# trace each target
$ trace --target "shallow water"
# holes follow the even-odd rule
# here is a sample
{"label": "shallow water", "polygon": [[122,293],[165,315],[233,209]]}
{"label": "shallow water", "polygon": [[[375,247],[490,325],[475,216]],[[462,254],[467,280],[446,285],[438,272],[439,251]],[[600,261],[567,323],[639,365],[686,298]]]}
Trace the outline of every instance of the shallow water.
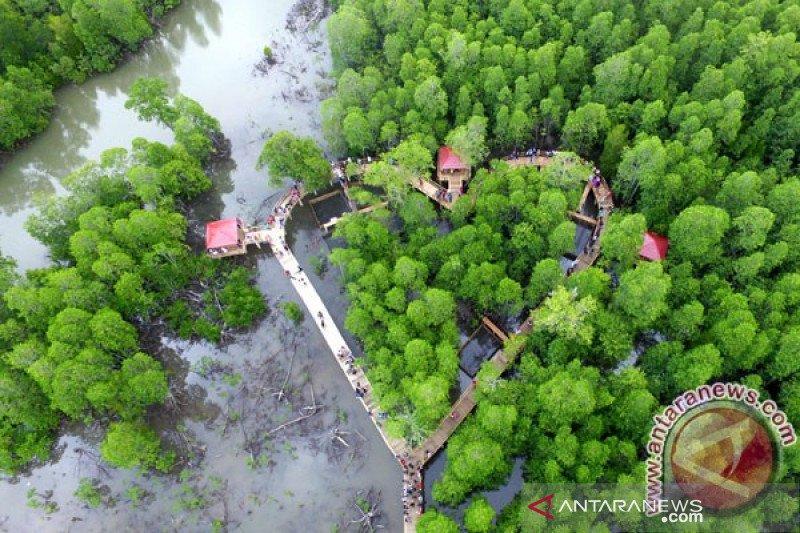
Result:
{"label": "shallow water", "polygon": [[485,327],[481,327],[478,331],[461,350],[460,365],[463,370],[472,377],[476,375],[482,363],[490,358],[502,347],[502,343],[489,331]]}
{"label": "shallow water", "polygon": [[347,197],[340,191],[337,195],[315,202],[312,207],[317,220],[321,224],[325,224],[351,211]]}
{"label": "shallow water", "polygon": [[[326,44],[321,35],[293,36],[285,28],[286,17],[293,0],[187,0],[166,19],[161,33],[113,72],[96,76],[80,86],[67,86],[57,92],[57,108],[50,127],[25,147],[3,161],[0,176],[0,249],[15,257],[23,269],[46,265],[46,250],[39,243],[32,243],[22,224],[32,211],[34,196],[59,193],[64,176],[109,148],[129,146],[132,139],[140,135],[152,140],[171,141],[171,132],[155,124],[140,121],[124,105],[130,85],[141,76],[156,76],[167,80],[171,87],[199,101],[208,112],[219,119],[224,133],[232,143],[232,166],[229,170],[230,180],[219,179],[225,214],[250,215],[256,200],[265,196],[266,176],[254,168],[266,132],[284,129],[319,137],[318,96],[323,86],[329,83],[322,75],[329,67]],[[260,61],[264,44],[270,44],[281,62],[264,75],[255,73],[254,66]],[[307,88],[308,96],[296,97],[297,91]],[[247,200],[246,206],[236,201]]]}
{"label": "shallow water", "polygon": [[472,499],[483,495],[498,514],[510,503],[521,489],[523,485],[522,468],[525,461],[521,458],[514,459],[512,470],[502,486],[493,490],[479,491],[472,495],[459,506],[454,508],[437,505],[432,496],[433,485],[442,478],[447,464],[447,449],[437,453],[426,466],[424,472],[424,496],[426,508],[434,508],[463,524],[463,515]]}
{"label": "shallow water", "polygon": [[[160,353],[169,370],[174,400],[150,413],[151,422],[174,447],[190,451],[185,476],[144,474],[105,467],[96,458],[103,427],[66,427],[51,461],[13,480],[0,480],[0,531],[209,531],[214,520],[224,520],[232,531],[330,531],[335,523],[345,525],[356,516],[352,501],[358,491],[372,490],[382,495],[380,523],[389,531],[401,530],[400,472],[323,341],[311,319],[295,327],[287,322],[275,305],[297,296],[270,253],[253,252],[248,260],[256,265],[258,285],[269,301],[270,314],[252,330],[235,336],[221,350],[206,343],[162,339]],[[215,190],[203,197],[191,214],[193,230],[201,232],[203,222],[214,217],[239,215],[250,221],[265,215],[265,206],[279,190],[268,186],[266,174],[253,169],[267,132],[285,129],[319,138],[318,103],[330,82],[324,75],[330,65],[324,37],[319,31],[293,36],[284,27],[293,0],[262,2],[251,0],[186,0],[166,21],[160,34],[117,70],[57,92],[58,107],[50,128],[1,164],[0,178],[0,249],[17,260],[21,269],[47,265],[46,250],[25,232],[22,224],[33,209],[34,196],[60,194],[62,178],[109,147],[126,146],[137,136],[170,142],[172,133],[156,125],[139,122],[123,105],[130,85],[140,76],[161,76],[174,88],[199,101],[220,123],[232,146],[231,160],[218,165],[214,173]],[[334,270],[319,279],[306,268],[334,314],[343,319],[346,303]],[[92,510],[73,496],[81,477],[97,478],[109,504]],[[300,214],[289,224],[290,242],[297,241],[302,262],[309,259],[315,227]],[[281,62],[264,75],[254,71],[264,45],[270,44]],[[312,404],[320,405],[313,417],[268,435],[271,430],[298,416],[298,408]],[[55,501],[59,509],[51,514],[27,504],[29,488],[35,501]],[[262,465],[251,469],[245,443],[258,442]],[[132,502],[126,490],[135,484],[147,492],[140,502]],[[286,401],[276,397],[286,375]],[[347,447],[331,437],[334,430],[348,443]],[[208,372],[203,363],[213,360],[217,371]]]}

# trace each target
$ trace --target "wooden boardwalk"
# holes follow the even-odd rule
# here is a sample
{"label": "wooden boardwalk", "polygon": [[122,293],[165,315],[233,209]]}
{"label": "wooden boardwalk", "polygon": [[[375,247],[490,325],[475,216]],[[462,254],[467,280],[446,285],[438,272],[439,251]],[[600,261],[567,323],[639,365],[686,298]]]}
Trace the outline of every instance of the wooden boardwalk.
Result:
{"label": "wooden boardwalk", "polygon": [[613,197],[611,190],[604,178],[599,177],[599,185],[595,186],[590,182],[586,185],[577,214],[581,213],[590,193],[593,194],[598,206],[598,217],[592,220],[593,230],[589,242],[581,251],[576,258],[572,268],[572,272],[576,272],[588,268],[594,264],[598,258],[600,253],[602,235],[605,231],[608,217],[614,208]]}
{"label": "wooden boardwalk", "polygon": [[[387,206],[389,203],[384,201],[374,204],[365,207],[352,212],[365,214]],[[327,222],[318,226],[325,232],[330,232],[333,227],[339,222],[341,221],[342,217],[334,217]]]}
{"label": "wooden boardwalk", "polygon": [[[357,385],[367,389],[367,393],[360,401],[369,414],[373,423],[389,449],[397,456],[411,452],[405,440],[391,438],[386,434],[377,414],[377,406],[373,404],[372,388],[362,369],[348,361],[348,357],[352,352],[322,300],[306,274],[300,268],[299,262],[289,248],[285,246],[285,230],[282,223],[266,231],[266,240],[282,268],[289,274],[293,287],[303,302],[311,318],[315,323],[334,357],[354,391]],[[289,217],[292,209],[298,202],[284,196],[278,205]]]}
{"label": "wooden boardwalk", "polygon": [[431,180],[420,177],[415,180],[412,180],[413,187],[446,209],[452,209],[452,206],[455,201],[460,195],[451,195],[448,202],[446,189],[440,185],[435,183]]}
{"label": "wooden boardwalk", "polygon": [[508,336],[505,332],[486,316],[483,316],[481,320],[483,325],[493,334],[500,340],[504,342],[508,340]]}
{"label": "wooden boardwalk", "polygon": [[[477,386],[477,379],[470,383],[453,405],[449,413],[422,444],[413,449],[403,440],[390,438],[386,433],[373,405],[372,388],[362,370],[350,361],[348,355],[352,353],[324,303],[306,275],[301,269],[295,256],[285,244],[284,222],[290,217],[292,208],[300,201],[294,196],[287,193],[279,202],[275,211],[282,214],[272,228],[253,228],[252,243],[259,245],[264,241],[269,244],[284,271],[290,276],[292,285],[306,307],[338,364],[354,390],[359,384],[368,391],[361,400],[373,423],[389,449],[405,465],[414,464],[413,468],[405,469],[404,482],[404,491],[415,484],[415,478],[421,480],[421,471],[427,461],[440,450],[476,405],[475,393]],[[588,183],[575,214],[581,214],[590,193],[594,194],[600,211],[594,229],[591,245],[579,255],[569,274],[592,265],[599,254],[600,237],[605,227],[606,218],[614,207],[611,192],[603,178],[597,188]],[[420,178],[411,182],[415,188],[447,209],[452,208],[452,203],[442,199],[441,194],[442,187],[425,178]],[[533,165],[542,166],[550,164],[550,157],[525,157],[505,160],[513,166]],[[424,508],[421,500],[408,515],[408,521],[404,521],[404,533],[416,532],[416,524]],[[489,360],[501,374],[507,370],[510,360],[501,348]],[[484,323],[498,338],[507,339],[507,334],[484,317]],[[515,333],[523,335],[529,333],[534,325],[529,317]]]}
{"label": "wooden boardwalk", "polygon": [[[453,405],[451,411],[440,423],[436,430],[420,445],[413,450],[411,455],[414,462],[423,465],[440,449],[441,449],[460,424],[464,421],[476,404],[475,393],[477,386],[477,379],[475,379],[468,386]],[[505,354],[504,350],[500,348],[489,361],[501,374],[507,370],[511,360]],[[515,333],[519,335],[524,335],[530,332],[532,328],[532,321],[529,317]],[[503,331],[503,335],[507,340],[507,336]]]}
{"label": "wooden boardwalk", "polygon": [[513,167],[526,166],[532,166],[541,167],[549,165],[552,161],[553,157],[545,155],[538,155],[536,156],[529,156],[507,157],[502,160]]}
{"label": "wooden boardwalk", "polygon": [[[477,380],[473,380],[453,405],[450,412],[424,442],[411,452],[412,462],[422,468],[446,443],[476,405],[475,392],[477,388]],[[611,191],[604,179],[600,176],[600,184],[596,187],[589,182],[586,186],[578,207],[574,213],[581,216],[590,193],[593,193],[598,204],[599,214],[598,219],[592,219],[594,228],[591,243],[578,257],[574,265],[567,275],[589,267],[596,261],[600,250],[600,238],[605,228],[605,222],[614,207]],[[490,360],[501,375],[506,371],[512,359],[506,357],[504,350],[500,348]],[[534,164],[538,166],[548,165],[551,160],[540,158],[518,158],[510,162],[514,167]],[[416,531],[416,523],[424,509],[417,509],[417,512],[411,513],[411,523],[406,523],[405,532]],[[497,326],[485,317],[481,320],[499,338],[509,338]],[[515,333],[521,335],[529,333],[534,325],[530,316]]]}
{"label": "wooden boardwalk", "polygon": [[[447,195],[447,191],[444,187],[430,179],[423,176],[418,176],[409,180],[409,184],[414,188],[441,206],[447,209],[452,209],[452,205],[461,194],[451,194],[449,201]],[[368,171],[372,164],[376,163],[379,160],[375,159],[374,161],[364,162],[359,162],[359,171],[362,176]]]}

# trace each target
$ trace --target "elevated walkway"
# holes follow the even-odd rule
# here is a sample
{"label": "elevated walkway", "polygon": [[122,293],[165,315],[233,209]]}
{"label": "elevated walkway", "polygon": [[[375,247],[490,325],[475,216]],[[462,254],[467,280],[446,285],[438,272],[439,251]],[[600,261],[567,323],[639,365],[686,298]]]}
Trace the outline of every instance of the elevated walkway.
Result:
{"label": "elevated walkway", "polygon": [[[535,166],[540,168],[551,164],[553,160],[553,156],[543,155],[538,155],[534,156],[519,156],[515,157],[511,156],[502,159],[512,167],[525,166]],[[558,152],[550,152],[555,154]]]}
{"label": "elevated walkway", "polygon": [[[359,213],[368,213],[387,206],[389,204],[386,202],[381,202],[376,204],[370,205],[358,210],[352,212]],[[330,232],[341,219],[341,217],[335,217],[325,223],[320,225],[320,228],[326,233]]]}
{"label": "elevated walkway", "polygon": [[[447,209],[452,209],[452,205],[461,194],[450,193],[448,197],[448,191],[441,185],[436,183],[430,179],[423,176],[417,176],[409,180],[409,184],[414,188],[441,206]],[[379,160],[370,158],[369,161],[363,160],[358,162],[359,168],[359,172],[362,176]]]}
{"label": "elevated walkway", "polygon": [[[266,238],[263,242],[267,242],[284,271],[289,273],[292,285],[308,311],[310,319],[314,321],[334,357],[354,391],[359,383],[367,392],[361,400],[363,406],[368,412],[373,423],[389,449],[397,456],[409,453],[411,449],[404,440],[391,438],[386,433],[378,417],[377,406],[373,405],[372,388],[363,370],[356,365],[348,362],[348,357],[352,352],[321,298],[304,271],[300,270],[300,264],[290,249],[285,248],[285,230],[282,223],[264,232]],[[281,199],[278,204],[278,212],[285,212],[287,217],[291,214],[291,210],[299,201],[289,196]]]}
{"label": "elevated walkway", "polygon": [[[246,246],[252,244],[259,246],[264,243],[269,245],[282,268],[289,274],[293,287],[304,304],[345,376],[354,390],[359,383],[366,392],[361,401],[376,428],[390,451],[404,463],[414,465],[414,469],[407,470],[412,480],[420,472],[427,461],[440,450],[476,405],[475,393],[478,381],[474,379],[453,405],[449,413],[422,444],[413,449],[403,440],[390,438],[385,431],[372,396],[372,388],[363,370],[351,362],[348,357],[352,352],[319,295],[300,266],[295,256],[285,245],[285,222],[290,218],[293,207],[301,202],[302,190],[299,195],[290,191],[279,200],[274,209],[275,223],[270,227],[254,226],[246,229],[244,250],[236,253],[246,253]],[[605,228],[606,219],[614,207],[612,192],[601,176],[598,184],[588,183],[581,198],[580,204],[571,217],[583,217],[584,205],[592,193],[597,202],[599,210],[598,219],[591,219],[594,228],[591,242],[577,258],[569,274],[591,266],[598,257],[600,249],[600,237]],[[444,207],[450,209],[455,198],[448,201],[442,194],[444,188],[425,178],[421,177],[411,182],[415,188]],[[539,167],[549,165],[552,159],[546,156],[526,157],[505,159],[512,166],[534,165]],[[507,370],[510,360],[500,348],[489,361],[501,374]],[[416,532],[416,525],[423,508],[420,504],[409,515],[409,521],[404,523],[404,533]],[[501,340],[508,340],[508,335],[484,316],[481,322]],[[524,335],[532,330],[533,324],[530,316],[515,333]],[[360,211],[375,210],[379,204]]]}
{"label": "elevated walkway", "polygon": [[[477,380],[473,380],[453,405],[450,412],[424,442],[412,451],[411,455],[413,464],[419,464],[421,468],[442,448],[476,405],[475,393],[477,388]],[[591,247],[579,255],[568,275],[592,266],[600,253],[600,238],[605,228],[605,222],[614,206],[611,191],[604,179],[601,176],[599,185],[595,186],[589,181],[586,186],[578,207],[571,215],[583,218],[582,212],[591,192],[595,195],[601,212],[597,219],[585,218],[590,219],[594,228]],[[490,360],[501,375],[507,370],[511,359],[507,358],[503,349],[499,349]],[[534,164],[538,166],[549,164],[550,158],[544,160],[540,157],[516,158],[511,163],[514,167]],[[504,340],[509,338],[504,332],[487,318],[483,316],[482,321],[493,333]],[[411,522],[406,524],[405,533],[416,531],[416,524],[422,512],[411,513]],[[515,333],[523,335],[529,333],[534,326],[530,316]]]}

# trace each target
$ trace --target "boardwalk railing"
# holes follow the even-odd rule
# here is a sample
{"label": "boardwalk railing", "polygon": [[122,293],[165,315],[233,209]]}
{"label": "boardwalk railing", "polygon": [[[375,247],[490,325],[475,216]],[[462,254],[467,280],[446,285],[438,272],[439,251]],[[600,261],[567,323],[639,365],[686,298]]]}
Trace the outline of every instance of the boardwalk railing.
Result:
{"label": "boardwalk railing", "polygon": [[[417,176],[409,179],[409,184],[429,198],[447,209],[452,209],[452,205],[459,195],[454,195],[450,193],[450,200],[448,200],[448,191],[444,187],[430,179],[423,176]],[[359,173],[363,176],[378,160],[365,162],[359,162]]]}
{"label": "boardwalk railing", "polygon": [[[450,412],[424,442],[413,450],[411,456],[416,464],[423,465],[444,446],[447,441],[476,405],[475,392],[477,388],[477,380],[473,380],[453,405]],[[587,184],[575,214],[582,214],[590,194],[594,194],[599,210],[598,219],[590,219],[594,228],[591,243],[577,258],[576,262],[567,275],[591,266],[599,256],[600,246],[600,238],[605,228],[605,222],[614,206],[611,191],[604,179],[598,175],[599,184],[595,185],[590,180]],[[498,327],[484,316],[482,321],[491,331],[507,342],[505,347],[497,351],[490,360],[500,374],[504,373],[510,364],[516,357],[519,348],[523,345],[516,343],[514,353],[507,356],[505,352],[511,339]],[[535,164],[539,166],[550,163],[550,158],[526,157],[527,162],[521,158],[514,159],[512,163],[518,166],[525,164]],[[531,316],[517,330],[516,335],[526,335],[534,329]],[[411,521],[415,524],[420,515],[414,513]]]}
{"label": "boardwalk railing", "polygon": [[[356,369],[340,354],[347,349],[346,343],[324,304],[292,253],[284,247],[285,231],[281,222],[267,230],[258,229],[258,237],[269,243],[285,272],[290,274],[293,286],[307,307],[335,358],[353,388],[361,384],[369,390],[361,399],[379,433],[392,453],[402,458],[403,465],[413,463],[415,472],[408,472],[411,478],[418,476],[423,466],[447,441],[476,405],[475,392],[478,384],[477,379],[470,383],[452,407],[450,412],[422,444],[410,450],[406,442],[388,436],[378,418],[373,412],[371,386],[360,368]],[[602,177],[598,186],[591,185],[600,211],[592,238],[592,247],[580,255],[572,272],[590,266],[599,254],[599,239],[605,227],[605,221],[614,206],[610,190]],[[525,335],[532,330],[533,324],[530,316],[511,337],[506,337],[505,347],[497,351],[490,360],[501,375],[515,358],[522,344],[515,342],[513,356],[505,354],[506,347],[511,348],[511,342],[519,339],[518,335]],[[416,188],[445,207],[450,208],[452,203],[440,198],[443,188],[422,177],[412,183]],[[276,217],[283,217],[283,222],[290,217],[292,208],[300,201],[296,194],[290,191],[277,202],[274,212]],[[423,508],[421,503],[408,514],[404,522],[404,533],[413,533]],[[550,163],[550,158],[532,157],[525,163],[521,158],[513,159],[512,165],[519,166],[524,164],[542,166]],[[590,192],[586,189],[576,212],[582,213]],[[501,329],[491,323],[498,332],[505,336]],[[404,484],[404,489],[410,488],[409,484]]]}

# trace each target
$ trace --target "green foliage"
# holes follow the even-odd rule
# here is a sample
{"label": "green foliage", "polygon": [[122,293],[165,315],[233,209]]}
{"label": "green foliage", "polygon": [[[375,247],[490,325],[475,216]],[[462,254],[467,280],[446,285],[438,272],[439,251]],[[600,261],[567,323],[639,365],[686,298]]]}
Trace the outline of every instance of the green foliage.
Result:
{"label": "green foliage", "polygon": [[427,510],[422,516],[417,523],[417,530],[421,533],[458,533],[459,529],[458,525],[453,520],[447,516],[439,513],[435,510]]}
{"label": "green foliage", "polygon": [[469,533],[487,533],[492,530],[493,522],[496,512],[485,498],[474,498],[466,510],[464,516],[464,526]]}
{"label": "green foliage", "polygon": [[699,267],[714,263],[721,259],[722,251],[722,240],[730,224],[730,217],[724,210],[710,206],[694,206],[686,209],[677,216],[670,227],[669,236],[671,243],[671,253],[679,260],[686,260]]}
{"label": "green foliage", "polygon": [[309,261],[313,269],[315,274],[320,277],[323,277],[328,268],[327,256],[320,254],[322,255],[316,256],[310,256]]}
{"label": "green foliage", "polygon": [[58,511],[59,507],[58,503],[50,499],[52,496],[52,490],[42,495],[38,493],[34,487],[31,487],[27,493],[27,500],[26,502],[27,506],[33,509],[42,509],[46,515],[52,514]]}
{"label": "green foliage", "polygon": [[562,283],[563,277],[563,273],[559,264],[556,259],[547,258],[540,261],[536,264],[530,279],[530,283],[527,290],[528,300],[533,306],[538,305],[544,297],[554,289],[558,285]]}
{"label": "green foliage", "polygon": [[[484,430],[472,415],[450,440],[446,472],[434,491],[438,500],[457,505],[472,491],[501,481],[502,465],[517,453],[526,459],[525,480],[537,482],[611,482],[643,476],[636,455],[656,405],[669,403],[680,390],[718,379],[753,383],[783,403],[791,422],[798,425],[796,316],[800,310],[800,190],[797,116],[800,111],[797,7],[790,3],[718,3],[713,6],[621,2],[600,6],[591,3],[505,0],[451,4],[343,0],[333,54],[341,57],[337,90],[323,105],[323,131],[333,152],[351,152],[413,139],[429,150],[448,143],[476,168],[490,151],[501,153],[515,146],[568,146],[597,161],[614,189],[617,208],[602,238],[601,266],[564,278],[557,260],[571,245],[565,216],[590,173],[581,165],[552,165],[543,170],[502,168],[475,171],[468,195],[458,200],[449,216],[454,230],[440,237],[423,226],[408,231],[421,211],[410,206],[401,232],[392,236],[379,221],[356,219],[340,230],[349,248],[331,256],[344,270],[352,303],[346,324],[364,343],[367,369],[382,405],[398,426],[412,432],[419,424],[408,404],[405,346],[418,338],[433,347],[450,332],[419,331],[431,318],[420,297],[431,285],[447,291],[479,313],[518,309],[517,286],[525,288],[523,306],[534,310],[534,330],[506,380],[484,365],[479,383],[479,405],[515,406],[522,429],[515,439]],[[670,237],[667,261],[647,264],[637,259],[645,228]],[[502,531],[534,530],[530,512],[518,501],[518,513],[504,514]],[[499,458],[484,461],[493,468],[480,480],[470,477],[471,458],[500,444]],[[403,173],[382,167],[381,183],[403,183]],[[631,370],[620,367],[635,347],[645,350]],[[420,369],[436,368],[428,350],[418,350]],[[785,479],[797,481],[800,462],[786,467]],[[446,520],[432,514],[428,520],[447,529]],[[569,524],[575,530],[590,530],[594,523]],[[352,43],[344,21],[353,21]]]}
{"label": "green foliage", "polygon": [[156,120],[173,130],[176,142],[185,149],[188,154],[201,162],[206,162],[218,149],[217,143],[223,138],[218,120],[205,112],[198,102],[180,93],[171,99],[167,95],[168,86],[163,80],[152,78],[139,78],[131,87],[129,98],[125,103],[126,108],[136,110],[140,119],[149,121]]}
{"label": "green foliage", "polygon": [[250,274],[244,267],[238,267],[228,274],[224,285],[219,294],[219,301],[223,308],[222,313],[222,318],[225,325],[233,328],[248,326],[265,313],[266,307],[263,297],[259,290],[251,285]]}
{"label": "green foliage", "polygon": [[168,95],[168,83],[160,78],[139,78],[131,86],[128,98],[125,103],[125,108],[136,110],[139,118],[146,121],[157,120],[166,125],[172,125],[177,119],[176,110],[170,103]]}
{"label": "green foliage", "polygon": [[126,489],[124,493],[127,499],[130,500],[132,506],[137,508],[140,504],[148,494],[145,490],[136,484],[132,484],[131,486]]}
{"label": "green foliage", "polygon": [[162,453],[160,440],[154,431],[140,422],[118,422],[111,425],[100,448],[101,455],[104,460],[115,466],[123,468],[154,468],[166,472],[171,468],[174,461],[174,453]]}
{"label": "green foliage", "polygon": [[625,270],[631,268],[637,259],[643,242],[644,234],[647,228],[645,218],[642,214],[622,215],[615,213],[608,219],[606,230],[602,237],[601,243],[603,256],[618,263],[618,269]]}
{"label": "green foliage", "polygon": [[468,166],[475,166],[485,158],[488,154],[488,150],[486,146],[486,140],[487,120],[483,117],[477,116],[473,116],[463,125],[457,127],[450,132],[447,137],[446,142],[462,159]]}
{"label": "green foliage", "polygon": [[295,323],[299,323],[304,319],[304,314],[302,310],[299,305],[295,302],[289,301],[281,302],[280,306],[285,316],[290,320]]}
{"label": "green foliage", "polygon": [[552,295],[545,300],[542,305],[535,309],[531,315],[535,330],[547,331],[571,341],[575,341],[588,344],[593,336],[593,327],[588,320],[597,307],[596,302],[592,297],[578,298],[576,293],[559,286],[555,288]]}
{"label": "green foliage", "polygon": [[152,34],[152,23],[177,3],[173,0],[150,0],[143,2],[128,0],[108,0],[98,1],[76,0],[65,2],[13,1],[0,3],[0,150],[9,150],[19,142],[43,130],[48,124],[51,110],[55,103],[52,90],[65,83],[80,82],[94,71],[109,71],[125,52],[136,49],[140,42]]}
{"label": "green foliage", "polygon": [[0,77],[0,136],[0,149],[6,150],[12,148],[17,142],[43,130],[49,122],[49,114],[55,102],[52,92],[46,81],[38,77],[26,67],[19,68],[9,65],[6,70],[4,79]]}
{"label": "green foliage", "polygon": [[428,198],[418,193],[414,192],[405,197],[399,209],[399,214],[409,231],[429,226],[433,223],[436,218],[436,212]]}
{"label": "green foliage", "polygon": [[58,424],[58,416],[51,408],[47,398],[37,386],[34,380],[22,371],[15,370],[0,362],[0,470],[11,473],[34,459],[45,460],[49,455],[49,449]]}
{"label": "green foliage", "polygon": [[339,69],[360,64],[371,54],[376,38],[375,29],[362,10],[350,4],[343,4],[328,21],[328,30],[330,45],[335,67]]}
{"label": "green foliage", "polygon": [[101,491],[98,489],[96,480],[89,478],[81,478],[77,489],[74,494],[76,498],[92,508],[100,507],[104,502],[104,497]]}
{"label": "green foliage", "polygon": [[613,298],[614,307],[620,310],[631,322],[636,328],[645,329],[654,325],[669,309],[666,299],[671,286],[671,280],[668,274],[664,273],[661,264],[657,262],[641,262],[635,269],[625,272],[620,278],[620,285]]}
{"label": "green foliage", "polygon": [[299,138],[287,131],[281,131],[273,135],[265,143],[257,163],[257,168],[268,168],[272,184],[280,184],[285,177],[290,177],[303,183],[307,190],[315,190],[328,185],[331,177],[330,165],[324,157],[322,151],[311,138]]}
{"label": "green foliage", "polygon": [[[97,162],[90,163],[64,179],[66,194],[49,199],[27,222],[31,233],[48,246],[58,265],[17,276],[12,271],[13,263],[0,259],[0,383],[0,471],[13,472],[30,462],[47,458],[60,419],[66,417],[89,423],[96,419],[111,420],[111,431],[102,447],[104,458],[121,467],[169,468],[170,456],[159,452],[159,438],[139,422],[151,405],[162,403],[168,393],[167,375],[161,362],[140,351],[137,324],[150,324],[158,314],[183,337],[201,336],[218,342],[224,327],[244,327],[266,310],[262,295],[250,285],[250,274],[242,268],[226,270],[222,263],[190,254],[186,241],[187,221],[175,208],[211,187],[198,159],[179,143],[171,147],[136,138],[130,151],[118,148],[104,151]],[[175,112],[175,128],[182,117],[189,117],[209,136],[215,135],[214,121],[191,101],[179,95],[164,104]],[[150,79],[137,84],[136,94],[158,94],[165,86]],[[139,108],[151,118],[164,116],[157,101],[152,109]]]}
{"label": "green foliage", "polygon": [[606,108],[602,103],[589,103],[569,112],[562,133],[565,144],[573,150],[582,155],[590,155],[595,151],[598,144],[605,136],[610,124]]}

